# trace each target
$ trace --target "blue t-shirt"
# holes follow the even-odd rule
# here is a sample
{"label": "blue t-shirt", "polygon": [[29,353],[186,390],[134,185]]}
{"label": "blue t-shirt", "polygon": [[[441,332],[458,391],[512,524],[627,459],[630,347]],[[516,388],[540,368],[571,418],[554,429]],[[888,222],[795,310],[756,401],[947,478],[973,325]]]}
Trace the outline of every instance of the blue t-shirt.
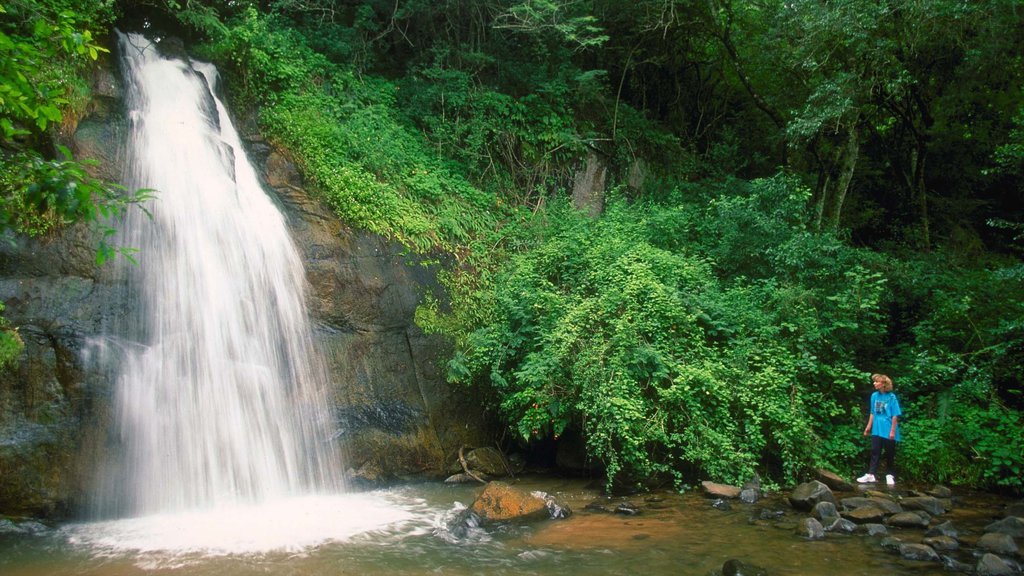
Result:
{"label": "blue t-shirt", "polygon": [[[902,415],[898,400],[895,394],[891,392],[884,392],[874,391],[870,398],[869,408],[873,417],[871,434],[875,436],[879,436],[887,439],[889,438],[893,417]],[[896,441],[901,441],[901,431],[902,427],[897,420],[897,426],[895,438]]]}

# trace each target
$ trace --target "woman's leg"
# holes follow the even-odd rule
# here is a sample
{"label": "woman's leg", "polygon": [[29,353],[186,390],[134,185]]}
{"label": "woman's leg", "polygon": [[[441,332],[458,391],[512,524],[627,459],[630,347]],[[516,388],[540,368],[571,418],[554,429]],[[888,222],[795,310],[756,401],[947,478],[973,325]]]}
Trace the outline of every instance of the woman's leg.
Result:
{"label": "woman's leg", "polygon": [[872,475],[876,474],[880,457],[885,439],[879,436],[871,435],[871,458],[868,473]]}

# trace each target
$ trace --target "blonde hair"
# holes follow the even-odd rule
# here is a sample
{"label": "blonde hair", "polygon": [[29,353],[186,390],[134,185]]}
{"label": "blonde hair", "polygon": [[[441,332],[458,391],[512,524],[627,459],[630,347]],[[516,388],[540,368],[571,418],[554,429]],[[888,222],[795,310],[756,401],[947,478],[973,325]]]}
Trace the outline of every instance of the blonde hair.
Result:
{"label": "blonde hair", "polygon": [[886,375],[882,374],[874,374],[871,376],[872,382],[882,382],[882,390],[886,392],[891,392],[893,389],[893,383],[890,377]]}

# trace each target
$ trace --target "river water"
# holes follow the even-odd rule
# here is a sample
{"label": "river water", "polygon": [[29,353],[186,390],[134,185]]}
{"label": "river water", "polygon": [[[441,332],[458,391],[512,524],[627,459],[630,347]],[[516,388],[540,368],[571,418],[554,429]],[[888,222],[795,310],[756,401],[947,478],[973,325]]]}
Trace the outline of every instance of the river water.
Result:
{"label": "river water", "polygon": [[[699,493],[664,492],[608,499],[591,483],[578,479],[524,478],[518,481],[519,488],[544,490],[575,511],[569,518],[522,525],[475,527],[467,523],[464,512],[481,489],[478,485],[449,486],[442,483],[420,483],[379,491],[333,496],[311,496],[243,509],[227,509],[101,522],[69,524],[34,534],[0,534],[0,574],[7,576],[37,576],[59,574],[107,576],[162,574],[189,576],[294,575],[505,575],[622,574],[704,576],[719,573],[725,560],[734,559],[762,567],[771,575],[916,575],[951,574],[938,564],[905,560],[880,546],[881,537],[827,533],[825,540],[809,541],[796,534],[793,527],[805,515],[790,508],[779,493],[752,505],[732,501],[730,510],[720,510]],[[952,520],[966,546],[983,533],[982,527],[997,517],[1004,501],[986,494],[957,496],[957,506],[940,520]],[[587,505],[597,502],[612,510],[625,500],[639,507],[640,513],[632,516],[587,510]],[[908,542],[919,542],[924,530],[892,528],[890,534]],[[966,547],[956,558],[973,565],[978,561]],[[759,519],[778,511],[786,513],[779,519]]]}

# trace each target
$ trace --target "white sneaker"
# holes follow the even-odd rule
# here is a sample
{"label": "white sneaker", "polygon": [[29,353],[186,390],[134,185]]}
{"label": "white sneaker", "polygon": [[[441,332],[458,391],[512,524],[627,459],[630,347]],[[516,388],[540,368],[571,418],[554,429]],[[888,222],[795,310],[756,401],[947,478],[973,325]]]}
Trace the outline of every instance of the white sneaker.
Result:
{"label": "white sneaker", "polygon": [[857,483],[872,483],[876,482],[876,477],[872,474],[868,473],[856,479]]}
{"label": "white sneaker", "polygon": [[885,478],[886,480],[886,484],[889,486],[895,486],[895,479],[893,475],[892,474],[888,474]]}

